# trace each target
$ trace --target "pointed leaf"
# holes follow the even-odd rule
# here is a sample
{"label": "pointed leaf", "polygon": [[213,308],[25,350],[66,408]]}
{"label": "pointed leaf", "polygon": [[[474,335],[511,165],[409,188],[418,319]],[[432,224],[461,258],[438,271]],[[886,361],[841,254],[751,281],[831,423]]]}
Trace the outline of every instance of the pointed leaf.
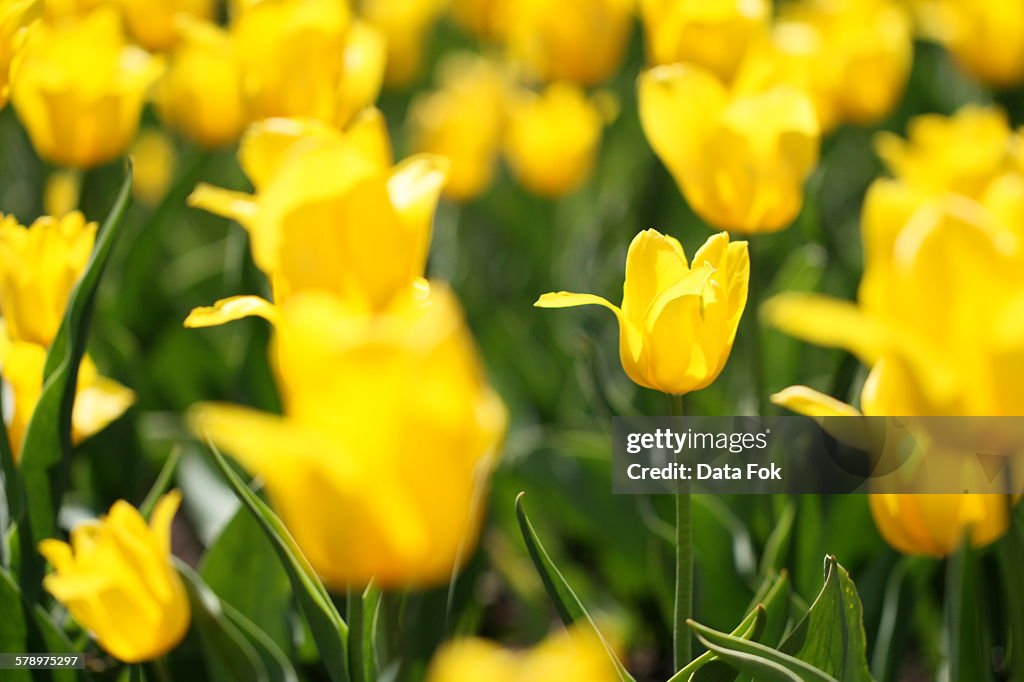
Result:
{"label": "pointed leaf", "polygon": [[742,673],[750,675],[756,680],[770,682],[837,682],[832,676],[803,661],[761,644],[716,631],[691,620],[689,625],[694,631],[701,643],[720,658]]}
{"label": "pointed leaf", "polygon": [[277,516],[241,479],[231,468],[220,452],[213,445],[208,444],[212,459],[244,506],[252,513],[272,543],[288,575],[296,598],[308,622],[322,659],[332,680],[336,682],[348,682],[348,656],[347,651],[348,627],[334,606],[326,590],[287,529]]}
{"label": "pointed leaf", "polygon": [[950,669],[950,679],[959,682],[988,679],[992,676],[985,653],[987,648],[983,644],[984,628],[979,606],[978,582],[981,577],[976,554],[971,545],[969,539],[965,537],[958,550],[950,556],[946,570],[946,600],[945,627]]}
{"label": "pointed leaf", "polygon": [[[718,657],[714,652],[705,651],[670,678],[668,682],[677,682],[698,681],[707,682],[718,678],[716,672],[706,671],[709,667],[717,661]],[[743,639],[756,639],[763,629],[765,622],[765,609],[759,605],[752,609],[730,634]],[[736,674],[733,669],[730,679],[734,678]]]}
{"label": "pointed leaf", "polygon": [[587,626],[601,641],[614,665],[621,680],[632,681],[633,679],[619,660],[613,649],[601,634],[593,620],[559,570],[552,561],[544,548],[530,522],[522,502],[525,493],[520,492],[515,501],[517,516],[521,532],[531,558],[563,622],[567,626],[577,623]]}

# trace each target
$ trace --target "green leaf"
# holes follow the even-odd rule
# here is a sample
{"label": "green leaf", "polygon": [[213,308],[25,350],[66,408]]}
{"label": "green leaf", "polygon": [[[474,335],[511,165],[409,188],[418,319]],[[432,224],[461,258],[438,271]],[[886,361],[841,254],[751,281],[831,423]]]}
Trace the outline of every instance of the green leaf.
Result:
{"label": "green leaf", "polygon": [[820,592],[807,613],[780,647],[782,651],[823,670],[842,682],[866,682],[872,680],[868,667],[866,653],[866,636],[864,632],[861,603],[854,584],[846,571],[832,555],[825,558],[825,582]]}
{"label": "green leaf", "polygon": [[270,637],[282,649],[290,652],[293,642],[289,617],[292,612],[291,589],[287,575],[277,558],[274,548],[252,513],[241,506],[233,517],[203,555],[198,570],[204,580],[223,602],[231,605]]}
{"label": "green leaf", "polygon": [[70,296],[62,321],[46,358],[42,390],[26,431],[21,451],[19,470],[24,478],[25,492],[32,535],[35,541],[54,536],[56,531],[55,518],[62,492],[63,468],[67,467],[71,451],[71,416],[76,390],[79,365],[85,352],[96,290],[121,229],[131,194],[132,174],[130,164],[112,209],[99,231],[92,256]]}
{"label": "green leaf", "polygon": [[946,598],[945,626],[950,669],[950,681],[955,682],[970,682],[975,680],[990,679],[992,672],[986,661],[982,622],[979,605],[980,591],[977,584],[981,577],[977,557],[966,535],[958,550],[949,557],[946,569]]}
{"label": "green leaf", "polygon": [[176,568],[184,580],[190,599],[193,625],[198,629],[208,663],[213,668],[210,672],[215,679],[225,679],[237,682],[271,682],[268,674],[259,655],[246,638],[226,616],[221,601],[193,570],[179,560],[175,560]]}
{"label": "green leaf", "polygon": [[768,682],[837,682],[832,676],[803,661],[761,644],[713,630],[690,620],[689,625],[704,646],[738,671],[752,676],[756,680]]}
{"label": "green leaf", "polygon": [[1009,670],[1011,679],[1024,679],[1024,586],[1020,579],[1021,568],[1024,564],[1024,531],[1018,523],[1011,526],[1010,530],[998,544],[996,548],[1002,583],[1006,596],[1009,625]]}
{"label": "green leaf", "polygon": [[153,485],[143,501],[138,508],[140,513],[144,518],[148,518],[160,497],[169,489],[182,454],[180,447],[173,447],[168,455]]}
{"label": "green leaf", "polygon": [[[718,670],[708,670],[718,659],[717,655],[710,651],[706,651],[678,671],[668,682],[680,682],[695,681],[707,682],[718,679]],[[734,630],[729,634],[744,639],[755,639],[759,637],[765,623],[765,609],[759,605],[752,609]],[[735,678],[735,671],[732,669],[730,679]]]}
{"label": "green leaf", "polygon": [[[0,614],[4,614],[0,619],[0,651],[11,653],[28,653],[28,628],[22,606],[21,592],[12,577],[5,571],[0,571]],[[32,677],[28,669],[4,671],[4,679],[13,682],[31,682]]]}
{"label": "green leaf", "polygon": [[776,577],[766,579],[752,601],[751,607],[760,603],[766,611],[766,621],[763,636],[756,639],[772,646],[781,642],[786,629],[789,617],[791,590],[788,571],[783,570]]}
{"label": "green leaf", "polygon": [[537,536],[529,520],[522,502],[525,493],[520,492],[515,501],[516,512],[521,532],[529,554],[564,624],[568,626],[577,623],[586,626],[603,644],[621,680],[632,681],[632,677],[625,668],[610,645],[601,634],[593,620],[551,559]]}
{"label": "green leaf", "polygon": [[350,655],[350,671],[353,682],[374,682],[378,679],[375,643],[375,617],[381,602],[381,592],[371,584],[362,593],[350,589],[347,601],[347,616],[350,629],[349,651]]}
{"label": "green leaf", "polygon": [[347,644],[349,629],[333,604],[325,588],[284,525],[276,515],[241,479],[232,469],[216,447],[209,443],[209,450],[214,462],[244,506],[252,513],[273,545],[288,575],[296,598],[308,622],[322,659],[332,680],[336,682],[349,682]]}
{"label": "green leaf", "polygon": [[242,633],[257,652],[267,672],[270,682],[297,682],[298,676],[287,656],[272,638],[244,615],[229,604],[222,601],[222,605],[226,618]]}

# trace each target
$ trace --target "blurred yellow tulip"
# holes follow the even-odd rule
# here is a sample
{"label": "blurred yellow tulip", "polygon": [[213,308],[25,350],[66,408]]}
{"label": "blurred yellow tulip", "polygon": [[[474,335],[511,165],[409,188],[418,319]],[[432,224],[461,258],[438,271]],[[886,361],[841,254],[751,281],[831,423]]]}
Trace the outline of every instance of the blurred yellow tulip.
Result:
{"label": "blurred yellow tulip", "polygon": [[[86,223],[81,213],[73,212],[59,219],[41,218],[26,230],[12,217],[0,216],[0,375],[10,391],[11,405],[7,428],[10,442],[16,460],[20,458],[21,444],[42,389],[46,354],[59,328],[71,291],[82,273],[91,254],[97,227],[95,223]],[[72,437],[77,442],[101,430],[128,409],[134,401],[134,393],[113,380],[100,376],[89,357],[85,355],[79,370],[76,396],[72,416]]]}
{"label": "blurred yellow tulip", "polygon": [[21,67],[12,89],[13,104],[37,152],[50,163],[86,169],[113,160],[125,152],[136,133],[142,108],[150,86],[159,77],[162,67],[160,62],[143,51],[125,43],[116,11],[101,7],[77,22],[52,26],[42,23],[35,26],[24,49]]}
{"label": "blurred yellow tulip", "polygon": [[216,19],[217,0],[113,0],[121,9],[128,31],[141,46],[152,51],[164,51],[174,46],[178,39],[175,23],[184,18],[209,21]]}
{"label": "blurred yellow tulip", "polygon": [[803,202],[803,184],[817,163],[820,137],[816,114],[812,102],[803,92],[784,85],[751,94],[730,92],[710,73],[695,66],[678,65],[656,67],[642,74],[639,81],[639,100],[641,121],[650,145],[669,169],[692,209],[713,227],[745,233],[774,232],[787,226],[797,217]]}
{"label": "blurred yellow tulip", "polygon": [[328,586],[339,591],[371,581],[383,588],[420,587],[446,583],[474,551],[486,490],[506,421],[504,405],[487,384],[471,338],[454,295],[443,286],[432,285],[428,294],[411,290],[375,316],[352,308],[327,294],[304,294],[285,303],[275,338],[273,355],[284,406],[284,417],[237,406],[206,404],[193,408],[192,429],[229,452],[266,483],[271,500],[310,563]]}
{"label": "blurred yellow tulip", "polygon": [[362,0],[363,15],[368,22],[383,34],[387,48],[385,80],[389,86],[399,88],[408,86],[421,73],[427,39],[436,21],[445,8],[448,0]]}
{"label": "blurred yellow tulip", "polygon": [[967,72],[988,84],[999,87],[1008,87],[1024,82],[1024,4],[1016,0],[914,0],[923,34],[946,46],[957,61]]}
{"label": "blurred yellow tulip", "polygon": [[16,65],[16,60],[27,37],[29,29],[35,14],[34,9],[37,5],[37,0],[0,0],[0,110],[4,107],[8,101],[11,78]]}
{"label": "blurred yellow tulip", "polygon": [[500,38],[503,34],[507,25],[509,12],[514,6],[514,0],[452,0],[450,7],[450,13],[455,23],[470,33],[482,40],[494,40]]}
{"label": "blurred yellow tulip", "polygon": [[136,200],[148,207],[154,207],[164,198],[174,177],[177,155],[173,142],[163,130],[156,128],[146,128],[140,132],[130,151],[133,169],[133,179],[132,192]]}
{"label": "blurred yellow tulip", "polygon": [[242,95],[242,74],[232,43],[227,33],[213,24],[190,21],[179,23],[181,39],[169,57],[168,71],[158,85],[155,99],[161,119],[169,126],[206,148],[215,148],[235,142],[247,121]]}
{"label": "blurred yellow tulip", "polygon": [[739,91],[757,92],[773,85],[787,85],[807,91],[814,102],[822,130],[828,130],[843,122],[871,124],[886,116],[896,105],[901,96],[909,73],[913,52],[911,19],[904,6],[892,0],[806,0],[790,5],[765,36],[754,44],[740,65],[736,77],[736,87]]}
{"label": "blurred yellow tulip", "polygon": [[[433,214],[446,178],[447,160],[433,155],[415,155],[392,168],[385,124],[377,110],[367,110],[344,134],[310,120],[272,119],[254,125],[243,139],[239,153],[240,163],[257,190],[253,196],[200,184],[190,198],[190,204],[239,221],[249,232],[254,261],[272,281],[275,301],[280,304],[297,292],[313,290],[329,291],[366,310],[381,310],[423,276],[430,242]],[[227,299],[213,308],[196,309],[186,322],[186,326],[210,326],[248,315],[259,315],[273,319],[275,314],[261,298]]]}
{"label": "blurred yellow tulip", "polygon": [[70,544],[51,539],[42,541],[38,548],[55,570],[44,579],[44,588],[67,608],[73,619],[92,635],[100,646],[117,659],[130,664],[158,658],[173,648],[185,637],[190,621],[190,608],[186,590],[170,559],[172,520],[180,504],[181,494],[174,490],[157,501],[149,526],[137,510],[125,501],[116,501],[106,517],[79,525],[72,530]]}
{"label": "blurred yellow tulip", "polygon": [[512,652],[486,640],[474,638],[457,640],[444,646],[435,656],[427,674],[426,682],[478,682],[483,679],[492,682],[614,682],[618,677],[600,641],[594,636],[577,629],[549,636],[545,641],[526,652]]}
{"label": "blurred yellow tulip", "polygon": [[500,146],[505,113],[508,83],[500,65],[486,58],[470,53],[459,53],[445,59],[439,67],[440,87],[435,91],[417,96],[410,107],[409,118],[413,148],[416,152],[437,154],[451,161],[449,180],[444,189],[445,196],[456,201],[469,201],[485,191],[492,182]]}
{"label": "blurred yellow tulip", "polygon": [[546,82],[567,80],[586,85],[600,84],[615,74],[621,66],[633,23],[634,0],[563,0],[557,3],[546,0],[517,0],[509,4],[505,17],[504,35],[512,58],[523,65],[529,75]]}
{"label": "blurred yellow tulip", "polygon": [[772,3],[768,0],[640,0],[640,8],[645,31],[648,56],[652,64],[665,65],[681,62],[689,62],[711,70],[720,78],[726,81],[731,79],[747,47],[760,37],[767,28],[772,14]]}
{"label": "blurred yellow tulip", "polygon": [[530,191],[545,197],[556,197],[566,195],[576,190],[588,179],[594,166],[605,122],[599,103],[589,99],[579,86],[560,81],[549,86],[540,94],[523,89],[510,103],[504,148],[507,160],[516,179]]}
{"label": "blurred yellow tulip", "polygon": [[749,258],[746,242],[730,242],[727,232],[714,235],[698,250],[690,265],[678,240],[647,229],[635,237],[628,250],[621,308],[596,295],[562,292],[545,294],[534,304],[539,307],[558,308],[595,304],[609,308],[618,317],[620,336],[620,359],[625,372],[637,384],[669,394],[683,394],[706,387],[718,377],[730,354],[747,298],[749,278]]}

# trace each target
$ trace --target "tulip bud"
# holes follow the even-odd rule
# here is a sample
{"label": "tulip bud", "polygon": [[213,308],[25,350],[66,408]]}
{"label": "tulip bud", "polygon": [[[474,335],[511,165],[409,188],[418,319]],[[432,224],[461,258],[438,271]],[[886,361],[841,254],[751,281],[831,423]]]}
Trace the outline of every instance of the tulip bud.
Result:
{"label": "tulip bud", "polygon": [[545,294],[535,303],[537,307],[560,308],[594,304],[609,308],[618,317],[620,336],[620,358],[627,375],[637,384],[669,394],[683,394],[709,386],[720,374],[729,356],[746,302],[749,279],[749,260],[746,242],[730,242],[727,232],[714,235],[698,250],[691,266],[678,240],[647,229],[635,237],[628,251],[621,309],[600,296],[562,292]]}
{"label": "tulip bud", "polygon": [[421,72],[427,38],[445,5],[445,0],[366,0],[363,5],[365,19],[383,35],[387,48],[385,80],[390,87],[399,88],[408,86]]}
{"label": "tulip bud", "polygon": [[152,51],[164,51],[173,47],[179,39],[175,24],[182,19],[189,19],[193,21],[213,21],[216,17],[217,0],[113,0],[121,9],[128,30],[134,39],[143,47]]}
{"label": "tulip bud", "polygon": [[782,86],[751,94],[730,93],[712,74],[692,66],[676,65],[651,69],[639,77],[640,116],[645,133],[654,150],[669,169],[693,210],[713,227],[745,233],[775,232],[789,225],[799,213],[803,200],[803,184],[817,163],[819,147],[819,129],[812,101],[801,91]]}
{"label": "tulip bud", "polygon": [[149,527],[135,508],[123,501],[116,502],[105,517],[97,521],[83,523],[72,530],[70,544],[51,539],[40,542],[39,549],[55,570],[44,579],[44,588],[67,608],[74,620],[91,633],[99,645],[116,658],[129,664],[158,658],[173,648],[185,637],[190,621],[190,608],[186,589],[171,561],[171,524],[182,495],[175,490],[162,497],[155,506]]}

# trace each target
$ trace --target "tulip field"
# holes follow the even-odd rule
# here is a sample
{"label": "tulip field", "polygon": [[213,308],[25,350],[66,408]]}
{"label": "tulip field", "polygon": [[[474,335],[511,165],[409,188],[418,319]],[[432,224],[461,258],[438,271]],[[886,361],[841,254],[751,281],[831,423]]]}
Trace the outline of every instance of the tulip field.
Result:
{"label": "tulip field", "polygon": [[[745,494],[613,494],[613,423],[650,416],[838,419],[1024,416],[1024,1],[1003,0],[0,0],[0,681],[235,682],[918,682],[1024,681],[1024,509],[1009,464],[999,494],[950,490]],[[1019,446],[992,455],[933,433],[917,459],[967,452],[1004,462]]]}

